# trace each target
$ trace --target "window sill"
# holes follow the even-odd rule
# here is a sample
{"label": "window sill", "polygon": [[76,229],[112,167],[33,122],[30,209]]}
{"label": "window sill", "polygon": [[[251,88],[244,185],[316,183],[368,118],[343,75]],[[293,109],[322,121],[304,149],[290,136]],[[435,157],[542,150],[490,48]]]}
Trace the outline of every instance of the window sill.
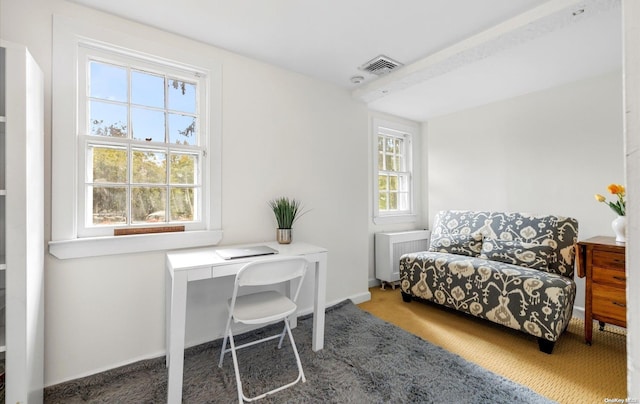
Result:
{"label": "window sill", "polygon": [[176,233],[148,234],[82,238],[49,242],[49,253],[59,259],[66,259],[121,254],[146,252],[200,247],[216,245],[222,238],[222,230],[213,230],[211,231],[193,231]]}
{"label": "window sill", "polygon": [[405,214],[401,215],[396,215],[378,216],[374,216],[373,219],[374,224],[384,224],[407,223],[413,223],[417,221],[417,215],[413,214]]}

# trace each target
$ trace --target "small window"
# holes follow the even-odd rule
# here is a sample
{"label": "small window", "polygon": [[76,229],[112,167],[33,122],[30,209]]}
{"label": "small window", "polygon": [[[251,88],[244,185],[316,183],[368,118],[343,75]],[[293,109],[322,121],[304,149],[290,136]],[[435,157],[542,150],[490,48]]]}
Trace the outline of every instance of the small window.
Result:
{"label": "small window", "polygon": [[374,220],[385,217],[393,217],[413,215],[413,192],[412,177],[413,173],[412,158],[412,138],[413,128],[387,121],[374,120],[375,168],[374,194],[373,198],[374,204]]}

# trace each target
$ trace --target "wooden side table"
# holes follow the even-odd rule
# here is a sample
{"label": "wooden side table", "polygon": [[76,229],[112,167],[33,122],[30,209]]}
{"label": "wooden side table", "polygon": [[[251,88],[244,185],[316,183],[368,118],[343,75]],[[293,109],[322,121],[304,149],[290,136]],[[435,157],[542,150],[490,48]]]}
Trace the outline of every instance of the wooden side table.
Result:
{"label": "wooden side table", "polygon": [[626,284],[625,261],[625,243],[616,243],[614,237],[597,236],[577,243],[578,276],[582,278],[586,277],[585,318],[585,342],[591,346],[592,336],[593,320],[599,320],[600,330],[604,329],[605,322],[626,328]]}

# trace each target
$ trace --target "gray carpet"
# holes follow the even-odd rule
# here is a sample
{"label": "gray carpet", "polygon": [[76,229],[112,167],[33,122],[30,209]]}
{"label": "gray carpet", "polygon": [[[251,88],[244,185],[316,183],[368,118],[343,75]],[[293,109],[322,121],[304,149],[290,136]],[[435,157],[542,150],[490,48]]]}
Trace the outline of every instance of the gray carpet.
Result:
{"label": "gray carpet", "polygon": [[[306,383],[301,383],[258,402],[263,403],[549,403],[550,401],[527,388],[501,377],[427,342],[373,316],[347,301],[327,309],[325,340],[325,348],[317,353],[311,350],[312,317],[308,316],[300,319],[294,333],[307,379]],[[166,403],[166,386],[167,374],[163,357],[141,362],[96,375],[45,388],[45,403],[76,403],[91,402],[114,403]],[[236,387],[231,356],[227,354],[222,370],[217,367],[221,339],[186,350],[183,401],[187,403],[237,403]],[[289,343],[278,352],[275,340],[238,351],[246,394],[255,395],[294,379],[298,373]],[[237,338],[237,343],[265,335],[259,331],[246,334]]]}

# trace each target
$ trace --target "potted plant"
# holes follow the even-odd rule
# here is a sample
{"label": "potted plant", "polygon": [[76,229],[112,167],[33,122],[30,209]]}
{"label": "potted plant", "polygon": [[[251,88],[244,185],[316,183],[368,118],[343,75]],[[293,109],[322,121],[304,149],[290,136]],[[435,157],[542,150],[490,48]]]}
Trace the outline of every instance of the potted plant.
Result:
{"label": "potted plant", "polygon": [[291,243],[291,229],[296,220],[305,213],[301,211],[302,207],[301,202],[295,199],[290,199],[286,197],[280,197],[270,201],[269,203],[275,215],[278,227],[277,232],[277,239],[278,243],[285,244]]}

